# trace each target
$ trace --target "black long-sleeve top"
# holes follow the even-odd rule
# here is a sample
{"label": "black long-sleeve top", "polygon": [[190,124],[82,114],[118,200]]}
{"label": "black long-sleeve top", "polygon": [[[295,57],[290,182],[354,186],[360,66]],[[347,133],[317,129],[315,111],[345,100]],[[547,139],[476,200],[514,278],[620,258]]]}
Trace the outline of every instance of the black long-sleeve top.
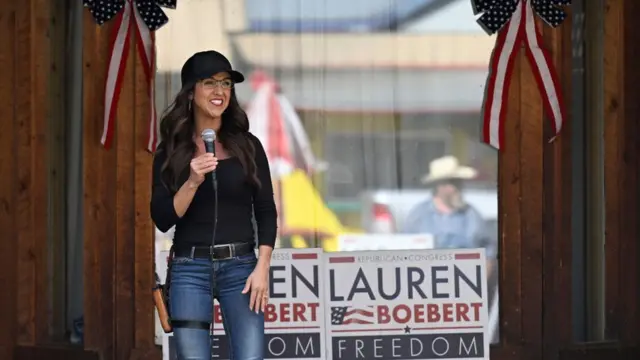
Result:
{"label": "black long-sleeve top", "polygon": [[[265,151],[259,140],[249,132],[249,137],[255,148],[255,160],[257,168],[257,176],[261,183],[261,187],[257,187],[246,178],[240,161],[235,157],[219,160],[216,172],[218,187],[218,219],[215,240],[215,245],[242,242],[255,244],[255,235],[252,219],[254,214],[257,227],[257,235],[258,245],[274,246],[277,232],[277,215],[269,166]],[[211,174],[207,174],[203,182],[196,191],[192,201],[184,215],[180,218],[176,213],[173,202],[174,193],[162,181],[161,168],[167,158],[162,142],[156,152],[153,163],[153,182],[151,205],[151,217],[160,231],[165,232],[175,225],[174,244],[180,246],[211,246],[215,216],[214,195]],[[188,170],[180,179],[178,188],[188,180]]]}

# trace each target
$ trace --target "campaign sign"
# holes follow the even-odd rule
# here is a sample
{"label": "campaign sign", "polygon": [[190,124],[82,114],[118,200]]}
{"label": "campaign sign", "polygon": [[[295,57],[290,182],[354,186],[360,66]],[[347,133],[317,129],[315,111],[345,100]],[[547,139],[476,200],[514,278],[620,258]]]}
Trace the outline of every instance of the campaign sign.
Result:
{"label": "campaign sign", "polygon": [[[325,333],[324,327],[325,317],[321,303],[323,287],[323,261],[321,249],[274,249],[270,269],[270,299],[264,314],[265,322],[265,346],[264,351],[265,359],[325,359],[326,348],[324,339]],[[224,330],[221,310],[217,301],[214,305],[214,331],[212,343],[212,359],[224,360],[229,358],[229,346],[227,336]],[[176,359],[172,336],[166,336],[163,344],[166,360]]]}
{"label": "campaign sign", "polygon": [[385,250],[403,250],[430,249],[434,248],[434,239],[432,234],[369,234],[371,233],[355,234],[347,233],[338,236],[338,251],[362,251]]}
{"label": "campaign sign", "polygon": [[484,336],[488,320],[486,268],[484,249],[376,251],[325,253],[325,304],[328,358],[334,360],[483,359],[489,359],[489,339]]}

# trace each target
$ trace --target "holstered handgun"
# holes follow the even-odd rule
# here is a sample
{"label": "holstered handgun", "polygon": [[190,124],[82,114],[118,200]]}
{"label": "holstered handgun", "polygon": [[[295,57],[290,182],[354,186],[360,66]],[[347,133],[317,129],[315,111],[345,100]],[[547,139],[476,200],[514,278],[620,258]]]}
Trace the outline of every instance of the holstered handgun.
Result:
{"label": "holstered handgun", "polygon": [[173,248],[172,248],[168,259],[166,280],[164,284],[161,284],[159,276],[155,273],[156,284],[152,290],[153,300],[158,313],[162,328],[165,333],[170,333],[173,331],[171,323],[170,308],[170,297],[171,275],[171,266],[173,255]]}

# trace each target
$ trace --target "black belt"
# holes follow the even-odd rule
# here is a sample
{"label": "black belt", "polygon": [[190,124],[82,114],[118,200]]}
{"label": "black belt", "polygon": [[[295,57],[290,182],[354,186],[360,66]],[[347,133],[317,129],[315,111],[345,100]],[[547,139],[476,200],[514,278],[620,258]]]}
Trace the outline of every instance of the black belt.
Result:
{"label": "black belt", "polygon": [[174,246],[174,257],[186,257],[196,259],[206,259],[223,260],[245,255],[253,252],[254,250],[253,244],[245,243],[234,243],[228,244],[215,245],[212,250],[212,246]]}

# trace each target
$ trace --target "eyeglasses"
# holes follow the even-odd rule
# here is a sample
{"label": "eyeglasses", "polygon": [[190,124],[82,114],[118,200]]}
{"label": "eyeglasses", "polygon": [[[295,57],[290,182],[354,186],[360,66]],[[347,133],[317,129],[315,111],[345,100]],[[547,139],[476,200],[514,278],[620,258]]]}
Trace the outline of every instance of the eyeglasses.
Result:
{"label": "eyeglasses", "polygon": [[230,89],[234,86],[234,82],[230,79],[217,80],[213,79],[204,79],[206,80],[202,80],[202,84],[205,89],[214,89],[218,86],[219,86],[223,89]]}

